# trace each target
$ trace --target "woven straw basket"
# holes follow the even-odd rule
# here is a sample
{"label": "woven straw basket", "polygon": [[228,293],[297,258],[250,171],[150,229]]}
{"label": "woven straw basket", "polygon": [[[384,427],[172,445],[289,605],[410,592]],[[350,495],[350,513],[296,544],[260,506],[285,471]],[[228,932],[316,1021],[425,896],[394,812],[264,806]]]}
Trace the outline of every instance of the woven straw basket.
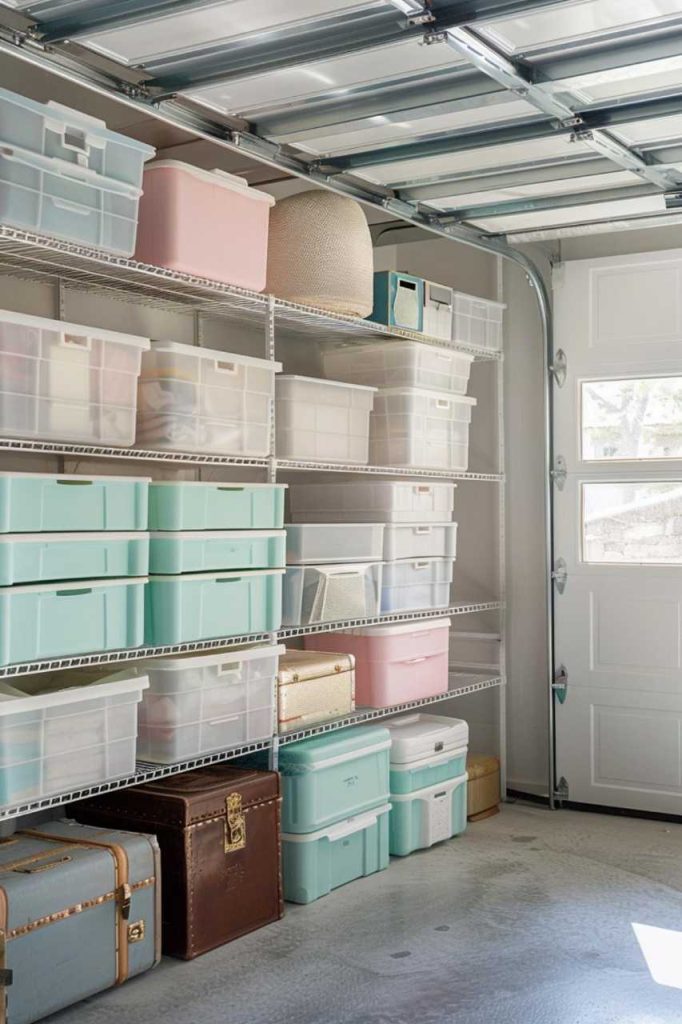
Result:
{"label": "woven straw basket", "polygon": [[365,317],[373,311],[373,255],[371,237],[363,210],[354,200],[321,190],[310,190],[278,201],[270,215],[267,290],[280,298],[304,305],[314,306],[336,313]]}

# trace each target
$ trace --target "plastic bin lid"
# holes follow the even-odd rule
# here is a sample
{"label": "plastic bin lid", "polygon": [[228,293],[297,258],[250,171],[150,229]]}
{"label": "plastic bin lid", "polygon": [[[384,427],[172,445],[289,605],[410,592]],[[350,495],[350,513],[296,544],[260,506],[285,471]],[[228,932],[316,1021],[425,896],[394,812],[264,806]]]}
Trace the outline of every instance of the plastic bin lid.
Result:
{"label": "plastic bin lid", "polygon": [[380,726],[356,726],[305,739],[280,746],[279,757],[280,767],[285,769],[290,765],[302,765],[311,769],[324,767],[328,763],[339,759],[343,760],[389,748],[391,744],[391,734],[387,728]]}
{"label": "plastic bin lid", "polygon": [[503,309],[507,309],[507,304],[496,300],[493,300],[474,295],[453,290],[453,299],[459,299],[459,298],[481,303]]}
{"label": "plastic bin lid", "polygon": [[64,673],[39,673],[14,684],[0,684],[0,717],[93,700],[126,694],[136,694],[135,700],[141,699],[141,691],[149,687],[149,678],[136,670],[102,676],[97,670],[72,676]]}
{"label": "plastic bin lid", "polygon": [[345,635],[368,637],[385,637],[421,633],[438,629],[449,629],[451,625],[451,618],[439,618],[408,623],[400,623],[392,625],[383,625],[367,627],[362,627],[339,631]]}
{"label": "plastic bin lid", "polygon": [[91,579],[63,582],[50,581],[37,583],[6,586],[0,587],[0,594],[9,597],[18,593],[47,592],[58,593],[68,590],[80,590],[85,591],[98,588],[113,587],[127,585],[144,585],[149,577],[127,577],[121,578],[117,577],[109,579]]}
{"label": "plastic bin lid", "polygon": [[370,350],[377,350],[396,349],[413,347],[422,350],[450,356],[457,359],[463,359],[471,364],[476,357],[469,353],[460,351],[456,348],[445,345],[440,346],[412,339],[397,339],[389,338],[385,340],[377,340],[365,343],[351,342],[345,345],[337,346],[336,351],[342,350],[345,354],[351,350],[359,352]]}
{"label": "plastic bin lid", "polygon": [[281,833],[282,842],[293,843],[313,843],[325,838],[333,842],[357,833],[375,825],[379,818],[389,813],[391,809],[391,804],[384,804],[370,811],[348,817],[336,823],[309,833]]}
{"label": "plastic bin lid", "polygon": [[[140,669],[148,672],[189,670],[217,665],[251,661],[264,657],[279,657],[285,653],[286,649],[284,645],[260,645],[233,649],[225,651],[203,655],[197,655],[191,652],[171,658],[155,658],[140,663]],[[155,689],[151,680],[151,688]]]}
{"label": "plastic bin lid", "polygon": [[418,395],[452,404],[461,404],[473,406],[477,406],[477,399],[471,396],[465,395],[458,395],[447,392],[405,386],[407,387],[385,388],[380,388],[382,396],[410,395]]}
{"label": "plastic bin lid", "polygon": [[277,383],[284,381],[294,381],[333,387],[339,387],[347,389],[362,390],[372,392],[380,390],[376,387],[372,387],[365,385],[353,384],[339,381],[320,378],[314,378],[300,375],[280,374],[277,379]]}
{"label": "plastic bin lid", "polygon": [[[265,576],[284,575],[286,570],[282,568],[267,568],[269,569],[222,571],[195,573],[185,573],[173,575],[151,575],[147,578],[149,582],[180,585],[188,581],[200,580],[204,582],[211,582],[216,580],[250,578],[257,576]],[[16,587],[0,588],[14,590],[19,589]],[[122,580],[113,580],[118,583],[128,581]],[[135,582],[147,582],[144,579]],[[75,586],[83,586],[80,582]]]}
{"label": "plastic bin lid", "polygon": [[77,324],[9,311],[2,309],[0,313],[0,328],[3,323],[8,323],[82,337],[93,337],[98,339],[132,346],[143,349],[150,349],[150,339],[82,324]]}
{"label": "plastic bin lid", "polygon": [[243,194],[258,201],[264,202],[271,206],[275,205],[276,199],[267,193],[250,186],[246,178],[218,169],[207,170],[180,161],[170,160],[159,160],[148,164],[145,171],[167,168],[172,168],[190,174],[194,177],[211,185],[220,187]]}
{"label": "plastic bin lid", "polygon": [[169,341],[158,340],[152,340],[150,344],[152,352],[158,352],[193,356],[200,359],[206,359],[215,362],[228,362],[272,368],[274,373],[280,373],[283,364],[265,359],[228,352],[222,350]]}
{"label": "plastic bin lid", "polygon": [[133,483],[152,484],[151,477],[132,477],[113,475],[60,474],[5,471],[0,471],[0,478],[47,479],[54,481],[77,482],[83,486],[95,481],[105,481],[112,484]]}
{"label": "plastic bin lid", "polygon": [[145,541],[150,536],[145,530],[125,532],[39,532],[14,534],[10,533],[0,535],[0,544],[29,543],[43,543],[46,547],[59,543],[88,542],[93,541],[101,544],[105,544],[111,541]]}
{"label": "plastic bin lid", "polygon": [[468,725],[466,721],[459,719],[422,713],[412,713],[392,719],[387,725],[392,741],[391,764],[408,764],[414,761],[423,759],[430,755],[437,755],[465,747],[468,743]]}
{"label": "plastic bin lid", "polygon": [[175,542],[180,541],[203,540],[235,540],[259,538],[273,538],[286,537],[286,529],[248,529],[244,530],[236,529],[232,530],[216,529],[217,530],[200,531],[191,530],[183,531],[152,531],[149,535],[151,539]]}
{"label": "plastic bin lid", "polygon": [[196,481],[166,480],[162,481],[150,480],[150,488],[167,487],[182,488],[193,487],[235,491],[259,489],[282,490],[287,489],[289,485],[285,483],[260,483],[232,481]]}

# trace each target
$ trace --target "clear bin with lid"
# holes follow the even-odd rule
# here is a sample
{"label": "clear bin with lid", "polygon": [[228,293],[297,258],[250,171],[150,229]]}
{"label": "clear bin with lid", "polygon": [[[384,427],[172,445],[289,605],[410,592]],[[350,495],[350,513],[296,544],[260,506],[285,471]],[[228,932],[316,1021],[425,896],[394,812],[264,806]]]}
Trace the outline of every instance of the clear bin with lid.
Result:
{"label": "clear bin with lid", "polygon": [[276,381],[276,449],[278,458],[358,464],[368,464],[369,422],[376,389],[358,385],[292,375],[279,375]]}
{"label": "clear bin with lid", "polygon": [[443,470],[466,471],[468,467],[469,447],[469,428],[476,399],[468,396],[446,395],[440,392],[409,388],[397,388],[379,391],[376,397],[370,424],[370,458],[373,464],[401,467],[430,468]]}

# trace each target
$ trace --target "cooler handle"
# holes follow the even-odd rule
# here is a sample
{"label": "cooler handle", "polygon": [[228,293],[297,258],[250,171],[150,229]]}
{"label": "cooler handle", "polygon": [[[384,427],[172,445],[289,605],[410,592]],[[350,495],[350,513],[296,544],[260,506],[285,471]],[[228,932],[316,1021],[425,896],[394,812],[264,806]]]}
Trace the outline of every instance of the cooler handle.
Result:
{"label": "cooler handle", "polygon": [[80,588],[76,589],[64,590],[59,590],[55,591],[55,596],[59,597],[63,597],[80,596],[92,593],[92,588]]}
{"label": "cooler handle", "polygon": [[243,492],[246,488],[239,486],[219,486],[216,488],[218,491],[229,492]]}
{"label": "cooler handle", "polygon": [[60,479],[56,480],[56,485],[67,486],[90,486],[94,484],[94,481],[86,478],[82,479],[76,480],[68,480]]}

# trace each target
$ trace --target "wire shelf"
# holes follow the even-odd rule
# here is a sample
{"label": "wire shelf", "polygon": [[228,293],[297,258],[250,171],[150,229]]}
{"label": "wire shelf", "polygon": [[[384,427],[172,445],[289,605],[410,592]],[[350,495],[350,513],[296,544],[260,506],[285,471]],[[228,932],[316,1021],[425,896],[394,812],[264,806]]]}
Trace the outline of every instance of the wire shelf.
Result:
{"label": "wire shelf", "polygon": [[93,458],[108,458],[129,461],[149,461],[193,466],[200,465],[243,466],[266,468],[269,464],[268,458],[219,455],[197,452],[182,452],[106,446],[24,439],[0,438],[0,451],[13,452],[28,454],[49,454]]}
{"label": "wire shelf", "polygon": [[462,602],[444,608],[388,614],[367,618],[350,619],[331,623],[315,623],[299,626],[288,627],[279,631],[278,636],[280,640],[319,633],[330,632],[359,627],[397,623],[406,623],[438,618],[444,618],[455,615],[462,615],[503,609],[503,603],[496,601],[467,603]]}
{"label": "wire shelf", "polygon": [[504,482],[504,475],[495,473],[483,473],[464,471],[442,471],[434,469],[405,467],[397,467],[319,462],[288,459],[276,459],[277,469],[287,472],[335,472],[353,474],[365,474],[382,476],[414,478],[452,481],[457,480],[485,481],[490,482]]}

